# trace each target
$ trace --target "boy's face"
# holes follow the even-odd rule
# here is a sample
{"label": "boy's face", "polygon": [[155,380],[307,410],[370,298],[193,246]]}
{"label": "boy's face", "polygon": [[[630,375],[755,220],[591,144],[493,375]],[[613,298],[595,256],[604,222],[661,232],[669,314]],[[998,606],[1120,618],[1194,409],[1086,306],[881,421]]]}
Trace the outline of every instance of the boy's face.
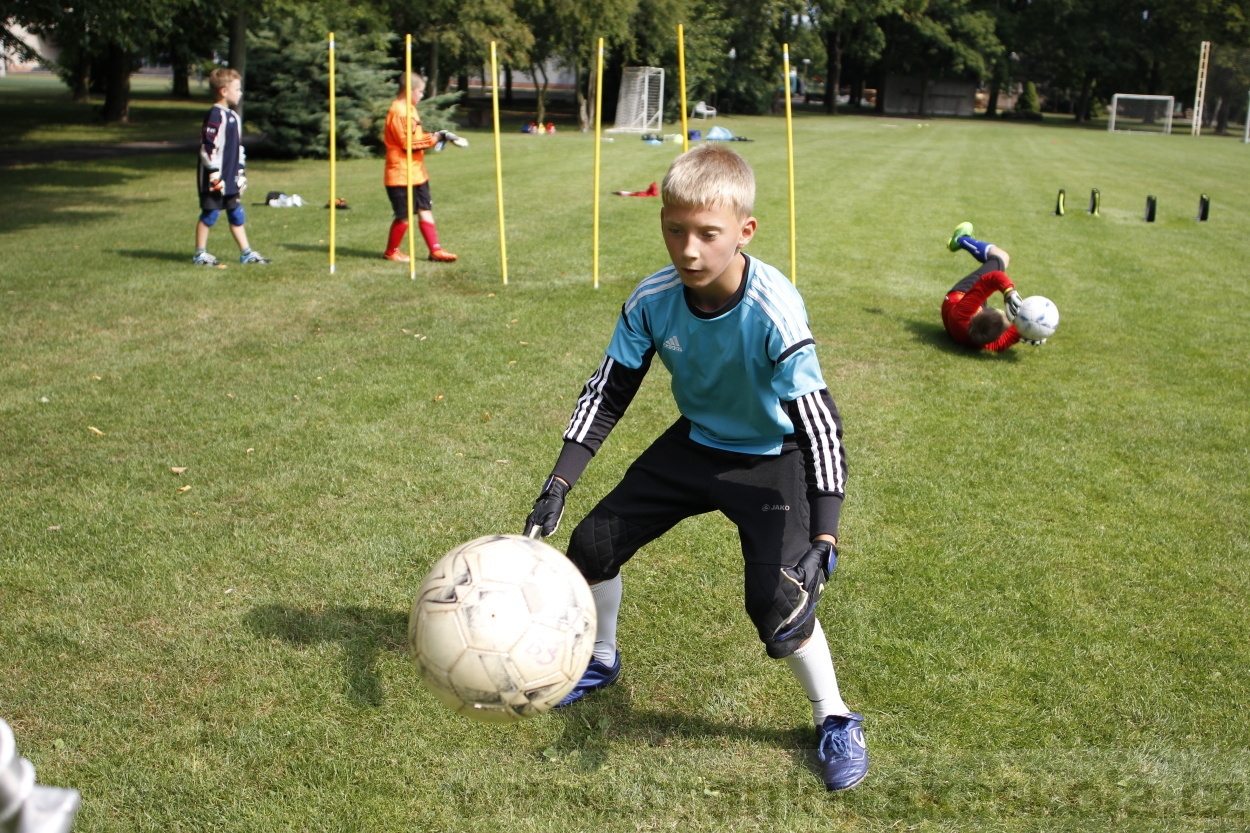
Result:
{"label": "boy's face", "polygon": [[684,284],[692,290],[713,289],[727,289],[731,293],[738,287],[719,287],[717,283],[729,279],[726,273],[738,252],[748,244],[755,233],[757,222],[754,217],[740,218],[732,207],[687,206],[664,206],[661,211],[662,230],[666,246]]}
{"label": "boy's face", "polygon": [[242,84],[240,79],[232,79],[226,86],[222,88],[220,94],[223,102],[229,107],[234,107],[241,101],[242,95]]}

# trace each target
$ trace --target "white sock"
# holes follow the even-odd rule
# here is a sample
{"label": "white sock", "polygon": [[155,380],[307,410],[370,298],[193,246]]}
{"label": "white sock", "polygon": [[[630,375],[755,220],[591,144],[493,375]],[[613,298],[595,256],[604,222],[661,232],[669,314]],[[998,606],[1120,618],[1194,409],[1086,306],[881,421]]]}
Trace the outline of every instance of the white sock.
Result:
{"label": "white sock", "polygon": [[617,621],[623,593],[623,585],[620,573],[615,577],[590,586],[595,601],[597,616],[597,626],[595,644],[593,653],[594,659],[610,667],[614,664],[617,647],[616,642]]}
{"label": "white sock", "polygon": [[813,718],[817,726],[821,725],[827,715],[845,715],[851,713],[841,697],[829,648],[823,629],[817,619],[811,639],[787,658],[786,663],[802,685],[812,706]]}

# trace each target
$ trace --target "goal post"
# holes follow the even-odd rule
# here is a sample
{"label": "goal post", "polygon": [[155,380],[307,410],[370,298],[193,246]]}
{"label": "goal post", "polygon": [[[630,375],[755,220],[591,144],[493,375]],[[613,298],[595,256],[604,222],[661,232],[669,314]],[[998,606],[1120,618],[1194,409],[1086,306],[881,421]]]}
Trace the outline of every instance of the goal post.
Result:
{"label": "goal post", "polygon": [[1208,131],[1217,136],[1245,136],[1245,127],[1250,121],[1250,107],[1247,102],[1250,91],[1250,48],[1204,42],[1199,69],[1199,87],[1195,99],[1191,133],[1201,135]]}
{"label": "goal post", "polygon": [[1141,133],[1139,132],[1171,134],[1172,124],[1175,105],[1175,97],[1165,95],[1145,95],[1116,93],[1112,97],[1108,117],[1108,132]]}
{"label": "goal post", "polygon": [[1191,126],[1191,135],[1200,137],[1205,105],[1205,95],[1209,66],[1209,61],[1211,42],[1202,40],[1200,48],[1199,65],[1196,84],[1195,98],[1193,108],[1193,118]]}
{"label": "goal post", "polygon": [[608,132],[631,132],[644,133],[662,131],[665,69],[654,67],[625,67],[623,71],[614,127]]}

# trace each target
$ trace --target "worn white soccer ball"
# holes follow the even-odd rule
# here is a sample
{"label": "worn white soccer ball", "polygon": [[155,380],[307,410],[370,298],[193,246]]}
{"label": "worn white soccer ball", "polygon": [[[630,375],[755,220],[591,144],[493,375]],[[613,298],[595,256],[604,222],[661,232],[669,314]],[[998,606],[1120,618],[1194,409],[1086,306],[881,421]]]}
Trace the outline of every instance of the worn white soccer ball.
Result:
{"label": "worn white soccer ball", "polygon": [[584,674],[592,654],[596,629],[596,610],[589,586],[574,565],[563,554],[543,542],[518,535],[494,535],[475,539],[455,548],[434,565],[417,592],[409,620],[408,637],[410,653],[424,682],[440,701],[461,715],[482,721],[506,723],[537,715],[550,709],[568,694]]}
{"label": "worn white soccer ball", "polygon": [[1059,312],[1054,303],[1042,296],[1030,296],[1022,301],[1013,323],[1023,338],[1036,340],[1047,339],[1055,333],[1060,321]]}

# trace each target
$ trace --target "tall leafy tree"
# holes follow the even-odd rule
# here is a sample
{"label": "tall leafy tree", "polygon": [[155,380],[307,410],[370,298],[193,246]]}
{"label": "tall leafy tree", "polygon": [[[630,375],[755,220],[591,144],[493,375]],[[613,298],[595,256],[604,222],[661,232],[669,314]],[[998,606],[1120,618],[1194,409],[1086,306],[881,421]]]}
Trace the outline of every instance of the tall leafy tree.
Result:
{"label": "tall leafy tree", "polygon": [[532,38],[530,31],[521,21],[511,0],[388,0],[386,7],[395,31],[411,33],[418,53],[414,54],[414,66],[423,68],[432,92],[442,92],[451,77],[479,69],[488,60],[490,40],[497,41],[502,60],[511,66],[525,61]]}
{"label": "tall leafy tree", "polygon": [[[327,43],[320,26],[309,26],[305,14],[263,20],[250,35],[249,51],[252,68],[250,88],[252,125],[267,135],[267,151],[286,157],[327,157],[329,128]],[[386,112],[396,89],[396,71],[388,47],[394,36],[380,32],[360,34],[345,32],[336,34],[336,142],[339,154],[346,158],[366,157],[380,143]]]}
{"label": "tall leafy tree", "polygon": [[590,68],[594,66],[598,37],[605,39],[605,51],[619,55],[631,46],[632,20],[639,0],[516,0],[516,8],[521,19],[529,28],[533,40],[529,50],[529,66],[538,87],[537,117],[540,122],[545,118],[548,66],[562,64],[574,71],[576,101],[582,128],[586,126],[589,113],[586,96],[589,88]]}
{"label": "tall leafy tree", "polygon": [[[900,12],[904,0],[814,0],[807,5],[809,16],[823,36],[826,59],[826,112],[836,114],[836,99],[842,83],[844,63],[848,60],[860,67],[872,65],[880,59],[886,43],[880,20]],[[862,74],[852,91],[852,100],[858,104],[862,87]]]}
{"label": "tall leafy tree", "polygon": [[[972,0],[909,0],[898,12],[889,17],[886,29],[887,44],[883,54],[882,75],[895,72],[917,76],[926,82],[931,79],[953,76],[979,80],[986,78],[988,67],[987,57],[1002,48],[995,32],[995,19],[988,11],[976,7]],[[927,105],[922,92],[921,114],[927,113]],[[878,94],[878,109],[883,108],[884,96]]]}
{"label": "tall leafy tree", "polygon": [[172,69],[172,95],[186,99],[190,96],[189,71],[192,64],[211,59],[219,46],[225,30],[226,17],[219,4],[211,0],[179,0],[172,17],[163,43],[155,43],[153,49],[154,53],[167,55]]}
{"label": "tall leafy tree", "polygon": [[102,64],[104,97],[103,118],[110,122],[125,122],[129,119],[130,76],[136,68],[139,57],[161,41],[166,33],[178,0],[86,0],[69,5],[58,4],[52,0],[30,0],[21,4],[18,17],[36,31],[55,39],[64,49],[62,77],[66,78],[77,97],[85,98],[90,65],[98,59]]}

